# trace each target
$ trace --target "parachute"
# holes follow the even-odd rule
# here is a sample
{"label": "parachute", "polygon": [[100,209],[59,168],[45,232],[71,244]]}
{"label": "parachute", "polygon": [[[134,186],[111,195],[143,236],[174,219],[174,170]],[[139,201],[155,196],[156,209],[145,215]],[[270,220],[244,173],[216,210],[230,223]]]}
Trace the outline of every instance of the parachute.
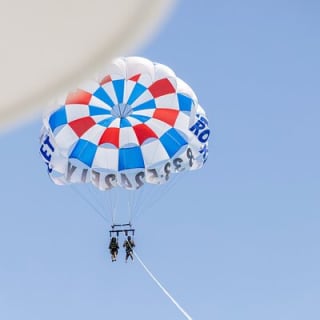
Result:
{"label": "parachute", "polygon": [[201,169],[208,157],[208,141],[210,134],[208,119],[193,90],[168,67],[141,57],[118,57],[107,65],[97,80],[90,80],[66,96],[64,102],[44,116],[40,139],[40,154],[46,165],[50,179],[57,185],[82,184],[91,184],[100,191],[108,192],[117,188],[133,191],[144,188],[148,185],[161,185],[170,182],[173,176],[192,170]]}

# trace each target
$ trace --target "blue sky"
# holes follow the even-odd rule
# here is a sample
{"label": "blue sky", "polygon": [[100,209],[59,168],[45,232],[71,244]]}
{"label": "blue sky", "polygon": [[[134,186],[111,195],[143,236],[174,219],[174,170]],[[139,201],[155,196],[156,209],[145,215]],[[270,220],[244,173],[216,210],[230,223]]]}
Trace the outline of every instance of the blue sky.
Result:
{"label": "blue sky", "polygon": [[[282,320],[319,319],[320,283],[320,232],[320,153],[319,149],[320,127],[320,59],[320,5],[318,1],[223,1],[179,1],[173,13],[149,42],[133,53],[168,65],[193,88],[209,119],[212,131],[209,158],[204,168],[184,176],[148,210],[136,222],[136,242],[138,255],[193,319],[246,320]],[[68,187],[58,187],[49,180],[38,152],[38,139],[41,121],[40,117],[0,136],[1,151],[0,280],[0,318],[8,320],[95,319],[183,319],[185,318],[148,276],[137,262],[125,264],[122,252],[117,263],[111,263],[107,250],[108,224]]]}

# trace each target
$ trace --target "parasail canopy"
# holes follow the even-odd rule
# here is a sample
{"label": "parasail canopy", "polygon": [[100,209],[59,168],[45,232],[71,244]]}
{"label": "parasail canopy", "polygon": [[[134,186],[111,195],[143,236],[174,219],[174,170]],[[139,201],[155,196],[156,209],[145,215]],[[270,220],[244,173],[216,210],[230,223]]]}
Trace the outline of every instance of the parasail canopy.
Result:
{"label": "parasail canopy", "polygon": [[208,140],[210,131],[207,117],[191,87],[182,80],[168,67],[141,57],[121,57],[115,59],[107,66],[98,80],[86,82],[75,91],[68,94],[64,102],[44,117],[40,141],[40,153],[48,168],[49,175],[54,183],[62,185],[73,183],[91,183],[101,190],[109,190],[115,187],[136,190],[146,184],[160,184],[168,182],[172,175],[185,171],[200,169],[208,158]]}

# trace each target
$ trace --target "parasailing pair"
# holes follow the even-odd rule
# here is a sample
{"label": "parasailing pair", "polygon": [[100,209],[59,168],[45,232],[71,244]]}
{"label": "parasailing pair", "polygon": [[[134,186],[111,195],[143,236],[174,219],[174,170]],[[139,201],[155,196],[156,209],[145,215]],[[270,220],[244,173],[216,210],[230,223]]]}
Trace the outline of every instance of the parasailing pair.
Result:
{"label": "parasailing pair", "polygon": [[[105,195],[116,189],[135,193],[149,185],[163,185],[169,183],[173,177],[187,171],[201,169],[208,157],[208,141],[210,134],[208,119],[193,90],[168,67],[141,57],[118,57],[108,64],[98,79],[86,82],[75,91],[68,94],[63,102],[44,116],[40,139],[40,154],[46,165],[49,176],[56,185],[86,185],[91,184]],[[114,232],[134,233],[131,221],[117,222],[112,219],[110,235]]]}

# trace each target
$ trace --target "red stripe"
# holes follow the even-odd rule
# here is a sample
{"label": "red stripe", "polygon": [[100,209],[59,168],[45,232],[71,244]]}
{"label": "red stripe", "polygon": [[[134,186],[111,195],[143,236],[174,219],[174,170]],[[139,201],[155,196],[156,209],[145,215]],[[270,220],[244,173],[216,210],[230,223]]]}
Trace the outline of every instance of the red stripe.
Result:
{"label": "red stripe", "polygon": [[69,122],[69,125],[77,135],[79,137],[80,137],[88,130],[97,123],[90,117],[85,117]]}
{"label": "red stripe", "polygon": [[107,128],[104,132],[100,139],[99,144],[100,145],[105,143],[109,143],[114,145],[115,147],[119,148],[119,137],[120,129],[118,128]]}
{"label": "red stripe", "polygon": [[133,128],[134,130],[140,145],[143,144],[144,141],[150,138],[158,138],[158,137],[155,132],[146,125],[144,124],[140,124],[133,126]]}
{"label": "red stripe", "polygon": [[128,79],[136,82],[139,80],[139,79],[141,75],[142,74],[137,74],[133,76]]}
{"label": "red stripe", "polygon": [[163,78],[165,79],[161,79],[155,82],[148,88],[154,98],[175,92],[175,89],[171,83],[167,78]]}
{"label": "red stripe", "polygon": [[154,113],[153,116],[153,118],[160,120],[168,124],[173,127],[175,123],[178,116],[179,112],[178,110],[169,109],[161,108],[157,108]]}
{"label": "red stripe", "polygon": [[108,75],[104,77],[100,83],[101,86],[108,82],[112,81],[111,77],[112,76]]}
{"label": "red stripe", "polygon": [[92,95],[91,93],[79,89],[76,91],[68,94],[65,104],[79,104],[88,105],[91,99]]}

